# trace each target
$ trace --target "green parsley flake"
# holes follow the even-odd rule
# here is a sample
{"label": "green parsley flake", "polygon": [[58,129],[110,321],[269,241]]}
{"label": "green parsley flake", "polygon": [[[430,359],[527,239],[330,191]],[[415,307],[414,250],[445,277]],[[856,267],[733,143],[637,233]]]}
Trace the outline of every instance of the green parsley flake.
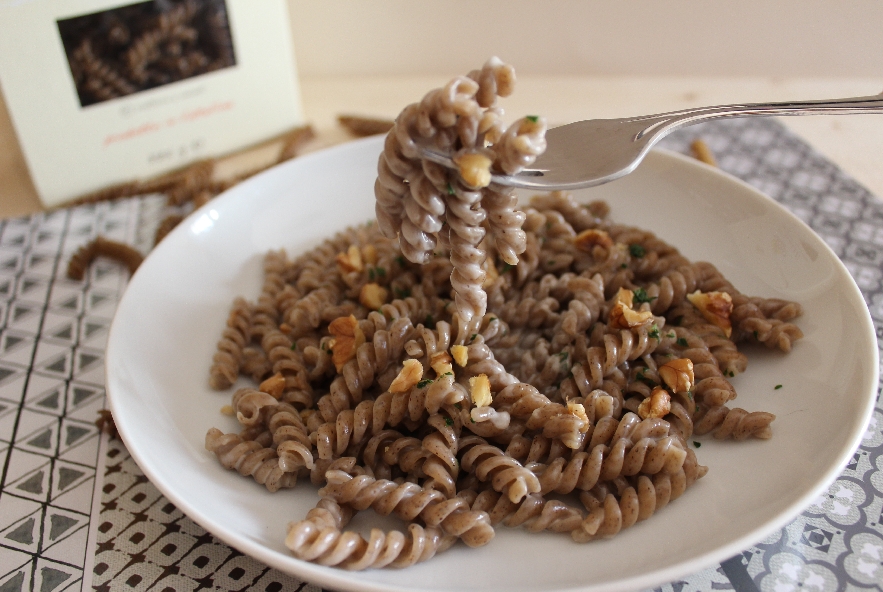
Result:
{"label": "green parsley flake", "polygon": [[447,183],[447,194],[452,196],[455,195],[455,192],[451,184],[449,183]]}
{"label": "green parsley flake", "polygon": [[636,378],[640,381],[643,382],[652,388],[653,387],[657,386],[657,383],[644,375],[646,368],[642,368]]}
{"label": "green parsley flake", "polygon": [[629,247],[629,251],[632,256],[637,258],[641,258],[646,255],[646,250],[642,245],[638,244],[630,244]]}
{"label": "green parsley flake", "polygon": [[774,390],[778,390],[782,388],[784,386],[781,384],[777,384],[774,388]]}
{"label": "green parsley flake", "polygon": [[620,267],[623,269],[626,269],[628,266],[628,264],[626,263],[622,263]]}
{"label": "green parsley flake", "polygon": [[395,261],[402,267],[406,267],[406,263],[404,257],[400,255],[400,256],[395,257]]}
{"label": "green parsley flake", "polygon": [[512,269],[514,266],[510,264],[506,263],[504,263],[501,269],[501,273],[505,273]]}
{"label": "green parsley flake", "polygon": [[453,372],[447,372],[442,375],[443,376],[452,376],[454,375]]}
{"label": "green parsley flake", "polygon": [[695,448],[699,448],[701,447],[701,443],[697,441],[693,441],[693,444]]}
{"label": "green parsley flake", "polygon": [[448,417],[446,417],[445,420],[445,424],[448,426],[453,426],[454,423],[452,419]]}
{"label": "green parsley flake", "polygon": [[654,339],[659,340],[660,336],[659,330],[657,326],[658,325],[653,325],[651,330],[648,334],[649,337]]}
{"label": "green parsley flake", "polygon": [[386,272],[385,268],[381,267],[377,267],[376,270],[378,277],[385,277],[386,273]]}
{"label": "green parsley flake", "polygon": [[674,319],[674,325],[676,326],[680,326],[684,318],[684,317],[682,314]]}
{"label": "green parsley flake", "polygon": [[454,407],[459,410],[463,409],[462,408],[461,404],[458,402],[454,404]]}
{"label": "green parsley flake", "polygon": [[677,344],[678,345],[684,347],[688,347],[688,343],[686,339],[684,338],[678,338],[676,342]]}
{"label": "green parsley flake", "polygon": [[434,324],[434,320],[432,314],[428,314],[425,319],[424,321],[424,325],[428,327],[433,325]]}
{"label": "green parsley flake", "polygon": [[431,384],[434,381],[431,379],[424,379],[417,383],[418,388],[423,388]]}
{"label": "green parsley flake", "polygon": [[650,303],[658,297],[651,297],[647,295],[645,289],[641,288],[637,288],[632,291],[633,295],[634,301],[638,303]]}
{"label": "green parsley flake", "polygon": [[672,338],[673,340],[676,336],[676,333],[672,331],[666,335],[668,338]]}
{"label": "green parsley flake", "polygon": [[474,341],[477,337],[478,335],[479,334],[475,333],[471,335],[470,341]]}
{"label": "green parsley flake", "polygon": [[295,351],[297,350],[297,345],[296,343],[292,343],[290,350]]}
{"label": "green parsley flake", "polygon": [[370,267],[369,266],[368,271],[369,280],[374,280],[375,278],[375,271],[373,267]]}
{"label": "green parsley flake", "polygon": [[537,123],[539,118],[539,116],[533,115],[527,115],[529,116],[525,116],[525,119],[533,123]]}

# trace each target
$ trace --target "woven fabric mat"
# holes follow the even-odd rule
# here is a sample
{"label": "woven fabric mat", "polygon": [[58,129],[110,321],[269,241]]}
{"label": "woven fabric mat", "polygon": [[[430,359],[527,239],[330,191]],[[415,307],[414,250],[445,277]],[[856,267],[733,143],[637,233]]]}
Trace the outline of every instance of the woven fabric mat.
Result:
{"label": "woven fabric mat", "polygon": [[[0,221],[0,522],[0,592],[117,591],[317,591],[321,589],[270,568],[220,542],[182,514],[144,476],[120,441],[101,435],[92,422],[104,405],[104,352],[109,324],[127,280],[127,272],[114,263],[98,261],[83,282],[72,282],[63,275],[72,251],[99,234],[149,250],[153,232],[165,212],[159,196],[91,205]],[[883,410],[879,402],[862,444],[839,479],[800,516],[785,528],[727,561],[656,589],[677,592],[715,590],[762,591],[883,589]],[[840,257],[860,287],[871,312],[879,339],[883,333],[883,203],[775,121],[755,119],[708,123],[679,132],[663,141],[663,147],[687,153],[691,140],[699,136],[711,147],[721,167],[782,203],[816,231]]]}

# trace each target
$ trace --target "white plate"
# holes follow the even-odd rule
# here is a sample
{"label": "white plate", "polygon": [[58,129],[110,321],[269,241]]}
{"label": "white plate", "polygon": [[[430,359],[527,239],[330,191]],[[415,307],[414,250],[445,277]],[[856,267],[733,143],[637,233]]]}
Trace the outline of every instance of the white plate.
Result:
{"label": "white plate", "polygon": [[877,347],[871,320],[859,290],[835,255],[812,231],[778,204],[736,179],[679,155],[654,151],[632,176],[583,192],[586,198],[609,200],[614,220],[649,228],[691,258],[712,261],[744,293],[797,300],[806,311],[798,323],[806,335],[789,355],[751,349],[748,372],[734,379],[740,407],[776,413],[771,441],[721,442],[705,439],[698,458],[711,469],[706,477],[663,511],[610,540],[577,545],[569,537],[500,527],[492,544],[477,550],[457,546],[426,563],[403,570],[374,570],[356,574],[292,559],[283,544],[287,521],[302,518],[318,497],[309,484],[275,494],[223,467],[202,447],[205,433],[213,425],[232,432],[235,421],[218,413],[230,396],[207,388],[207,370],[231,302],[238,294],[253,299],[259,294],[262,254],[281,247],[296,254],[344,227],[373,218],[373,183],[381,139],[369,139],[298,158],[237,186],[189,217],[151,253],[130,283],[113,322],[107,353],[107,384],[116,423],[132,455],[150,480],[188,516],[237,549],[307,581],[340,590],[455,591],[632,590],[679,578],[734,555],[790,521],[838,475],[859,442],[872,411],[878,372]]}

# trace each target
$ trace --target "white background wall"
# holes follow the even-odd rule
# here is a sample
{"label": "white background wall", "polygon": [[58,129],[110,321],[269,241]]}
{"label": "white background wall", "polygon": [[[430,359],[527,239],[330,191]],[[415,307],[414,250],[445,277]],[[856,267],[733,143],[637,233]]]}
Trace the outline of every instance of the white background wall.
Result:
{"label": "white background wall", "polygon": [[444,74],[465,72],[495,54],[517,67],[519,74],[567,75],[572,74],[634,75],[819,76],[883,76],[883,0],[542,0],[289,0],[298,63],[301,76],[401,74]]}

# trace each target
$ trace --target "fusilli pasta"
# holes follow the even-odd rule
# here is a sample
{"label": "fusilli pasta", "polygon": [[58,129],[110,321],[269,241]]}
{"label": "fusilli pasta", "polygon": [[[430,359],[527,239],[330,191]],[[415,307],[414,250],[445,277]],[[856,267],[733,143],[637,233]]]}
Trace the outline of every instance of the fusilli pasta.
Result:
{"label": "fusilli pasta", "polygon": [[[611,536],[660,510],[706,474],[686,439],[710,433],[717,439],[770,438],[773,414],[726,407],[737,393],[729,379],[746,370],[747,360],[736,344],[750,338],[787,351],[801,333],[790,321],[802,312],[796,303],[741,295],[710,263],[693,263],[650,232],[610,222],[605,203],[582,204],[564,192],[538,196],[519,212],[513,194],[486,182],[490,172],[513,173],[530,164],[544,147],[542,119],[527,117],[505,129],[496,99],[513,91],[514,71],[494,58],[480,70],[459,78],[405,109],[388,134],[376,177],[377,222],[342,232],[294,260],[276,251],[264,260],[265,283],[255,304],[236,300],[210,373],[212,387],[227,388],[243,373],[260,384],[236,390],[230,410],[243,428],[239,435],[210,430],[205,443],[224,466],[252,476],[271,490],[292,486],[302,476],[321,486],[319,506],[289,528],[286,544],[297,558],[350,569],[409,565],[427,559],[460,539],[472,547],[490,543],[496,524],[569,534],[578,543]],[[372,530],[368,537],[343,530],[354,512],[370,509],[408,521],[408,532]],[[453,154],[460,170],[451,171],[419,159],[419,145]]]}

